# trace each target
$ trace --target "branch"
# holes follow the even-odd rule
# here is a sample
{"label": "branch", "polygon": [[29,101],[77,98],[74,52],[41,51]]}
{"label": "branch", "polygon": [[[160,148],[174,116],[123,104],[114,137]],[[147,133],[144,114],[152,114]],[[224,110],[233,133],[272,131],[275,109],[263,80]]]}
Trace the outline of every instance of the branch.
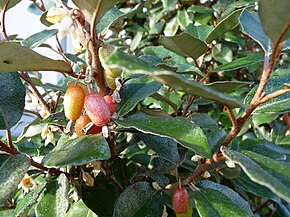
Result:
{"label": "branch", "polygon": [[32,90],[32,91],[37,99],[38,99],[40,103],[49,114],[51,114],[51,111],[49,106],[45,100],[43,98],[32,81],[30,77],[27,73],[20,73],[20,77],[25,81],[28,83]]}
{"label": "branch", "polygon": [[[61,173],[65,173],[56,168],[48,168],[41,164],[36,162],[30,157],[30,164],[35,167],[44,171],[48,171],[49,172],[53,175],[59,175]],[[10,147],[0,140],[0,151],[2,151],[7,153],[11,155],[13,155],[22,154],[19,152],[13,147]]]}
{"label": "branch", "polygon": [[93,17],[91,21],[91,31],[90,31],[93,44],[97,44],[96,37],[96,26],[97,18],[100,8],[102,1],[103,0],[99,0],[97,3],[96,8],[94,12]]}
{"label": "branch", "polygon": [[231,108],[227,106],[225,106],[227,112],[232,123],[232,127],[235,128],[237,128],[237,122],[236,117],[235,117]]}
{"label": "branch", "polygon": [[262,104],[272,99],[280,96],[289,92],[290,92],[290,89],[282,89],[280,90],[279,90],[263,97],[259,102],[259,104]]}
{"label": "branch", "polygon": [[10,2],[10,0],[7,0],[5,5],[4,6],[3,10],[2,10],[1,25],[1,30],[4,40],[9,41],[9,39],[6,32],[5,25],[5,14],[7,10],[8,6]]}

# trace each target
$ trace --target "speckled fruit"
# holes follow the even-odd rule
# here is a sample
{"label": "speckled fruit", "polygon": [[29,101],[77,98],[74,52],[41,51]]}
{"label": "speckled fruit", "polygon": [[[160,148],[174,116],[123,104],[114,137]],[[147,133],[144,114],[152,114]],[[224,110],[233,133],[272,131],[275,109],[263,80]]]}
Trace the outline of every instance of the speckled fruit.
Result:
{"label": "speckled fruit", "polygon": [[112,96],[108,95],[104,96],[104,98],[108,105],[110,110],[111,115],[114,114],[117,109],[117,105],[113,100]]}
{"label": "speckled fruit", "polygon": [[180,187],[182,188],[176,188],[173,193],[172,198],[172,202],[173,208],[176,214],[180,214],[187,213],[189,205],[189,199],[187,191],[184,187]]}
{"label": "speckled fruit", "polygon": [[76,120],[80,117],[84,105],[85,93],[81,87],[77,86],[69,86],[64,96],[64,108],[65,116],[70,120]]}
{"label": "speckled fruit", "polygon": [[122,74],[122,70],[118,68],[114,68],[110,67],[106,64],[106,62],[111,54],[116,51],[115,47],[109,44],[104,44],[99,50],[99,54],[100,60],[104,69],[104,77],[107,84],[109,88],[114,89],[116,89],[115,79]]}
{"label": "speckled fruit", "polygon": [[[76,134],[78,137],[86,135],[85,134],[85,132],[84,134],[83,129],[88,123],[92,122],[88,115],[81,115],[76,121],[75,126],[75,130]],[[102,127],[98,126],[95,126],[95,124],[90,130],[88,133],[89,134],[94,134],[98,133],[102,131]]]}
{"label": "speckled fruit", "polygon": [[89,94],[85,97],[84,107],[89,117],[96,126],[103,126],[110,122],[111,116],[109,107],[107,103],[101,94],[97,93],[98,92],[94,92]]}

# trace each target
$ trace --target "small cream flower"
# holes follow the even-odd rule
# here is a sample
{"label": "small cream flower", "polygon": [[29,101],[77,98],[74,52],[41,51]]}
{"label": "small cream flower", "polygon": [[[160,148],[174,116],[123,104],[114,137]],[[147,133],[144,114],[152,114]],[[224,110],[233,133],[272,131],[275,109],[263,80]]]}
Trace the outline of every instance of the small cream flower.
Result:
{"label": "small cream flower", "polygon": [[25,193],[28,193],[29,190],[32,189],[37,186],[37,184],[34,179],[27,174],[25,174],[25,175],[21,181],[18,186],[19,190],[21,188],[23,189]]}
{"label": "small cream flower", "polygon": [[60,23],[62,19],[63,20],[64,17],[68,16],[69,12],[67,9],[61,8],[52,7],[48,10],[47,14],[46,19],[48,21],[53,24]]}

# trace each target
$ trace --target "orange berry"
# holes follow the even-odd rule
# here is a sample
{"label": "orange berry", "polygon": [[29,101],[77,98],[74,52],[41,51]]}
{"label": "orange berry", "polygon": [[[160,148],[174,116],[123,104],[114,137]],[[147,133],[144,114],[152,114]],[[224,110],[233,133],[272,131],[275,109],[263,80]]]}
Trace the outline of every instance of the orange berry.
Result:
{"label": "orange berry", "polygon": [[65,116],[70,120],[77,120],[80,116],[81,115],[84,104],[85,94],[84,90],[81,87],[77,86],[69,86],[64,96],[64,108]]}
{"label": "orange berry", "polygon": [[[76,120],[75,127],[75,131],[78,137],[86,135],[83,131],[83,129],[88,123],[92,122],[88,115],[82,115]],[[100,127],[93,125],[93,127],[89,130],[88,134],[96,134],[102,131],[102,127]]]}
{"label": "orange berry", "polygon": [[103,126],[110,122],[111,116],[109,107],[102,95],[96,92],[95,92],[88,94],[85,98],[84,107],[89,117],[96,126]]}

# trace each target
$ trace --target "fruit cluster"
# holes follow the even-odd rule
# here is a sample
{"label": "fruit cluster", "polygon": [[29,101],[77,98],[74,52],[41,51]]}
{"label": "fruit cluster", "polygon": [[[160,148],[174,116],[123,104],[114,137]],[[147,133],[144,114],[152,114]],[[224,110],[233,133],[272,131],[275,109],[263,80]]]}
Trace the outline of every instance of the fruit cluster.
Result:
{"label": "fruit cluster", "polygon": [[[85,135],[84,128],[87,124],[92,122],[94,124],[91,128],[88,133],[91,134],[95,134],[101,132],[103,126],[109,123],[111,119],[111,115],[115,112],[117,108],[117,104],[115,103],[110,95],[103,96],[97,92],[93,92],[86,94],[82,87],[78,86],[70,86],[67,90],[64,97],[64,111],[65,115],[68,119],[72,121],[76,121],[75,126],[75,131],[77,136],[81,136]],[[85,110],[86,114],[83,114],[83,107]]]}

